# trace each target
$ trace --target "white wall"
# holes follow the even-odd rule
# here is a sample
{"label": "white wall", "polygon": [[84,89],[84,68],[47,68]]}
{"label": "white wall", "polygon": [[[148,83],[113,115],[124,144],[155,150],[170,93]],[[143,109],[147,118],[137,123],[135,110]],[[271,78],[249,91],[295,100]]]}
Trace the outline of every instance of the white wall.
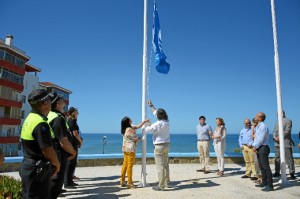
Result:
{"label": "white wall", "polygon": [[39,78],[33,74],[29,73],[26,72],[24,78],[24,89],[22,93],[22,95],[26,96],[26,101],[22,106],[22,110],[26,111],[25,112],[24,117],[25,118],[21,120],[21,124],[23,124],[24,120],[27,116],[31,110],[31,108],[28,102],[28,96],[33,90],[38,88],[39,84]]}

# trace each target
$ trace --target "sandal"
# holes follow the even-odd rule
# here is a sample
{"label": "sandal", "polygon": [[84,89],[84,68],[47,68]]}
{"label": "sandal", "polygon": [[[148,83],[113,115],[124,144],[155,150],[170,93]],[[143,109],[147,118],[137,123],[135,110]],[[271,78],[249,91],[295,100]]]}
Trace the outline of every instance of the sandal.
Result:
{"label": "sandal", "polygon": [[127,187],[129,189],[136,188],[136,185],[132,184],[128,184]]}
{"label": "sandal", "polygon": [[224,171],[221,171],[217,172],[217,175],[222,176],[224,175]]}
{"label": "sandal", "polygon": [[255,181],[255,183],[260,184],[262,183],[262,178],[261,177],[259,178]]}
{"label": "sandal", "polygon": [[126,183],[121,181],[120,184],[121,187],[126,187],[128,185]]}

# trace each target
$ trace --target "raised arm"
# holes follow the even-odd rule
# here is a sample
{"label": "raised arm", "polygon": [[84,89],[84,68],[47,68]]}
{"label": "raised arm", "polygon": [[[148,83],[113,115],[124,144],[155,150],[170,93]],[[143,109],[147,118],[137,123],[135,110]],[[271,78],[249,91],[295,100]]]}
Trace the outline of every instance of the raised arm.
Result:
{"label": "raised arm", "polygon": [[146,123],[150,121],[151,120],[147,119],[143,121],[139,124],[133,127],[135,129],[139,129],[140,128]]}
{"label": "raised arm", "polygon": [[151,100],[149,98],[148,100],[148,104],[151,108],[152,112],[155,112],[156,110],[156,109],[153,104]]}

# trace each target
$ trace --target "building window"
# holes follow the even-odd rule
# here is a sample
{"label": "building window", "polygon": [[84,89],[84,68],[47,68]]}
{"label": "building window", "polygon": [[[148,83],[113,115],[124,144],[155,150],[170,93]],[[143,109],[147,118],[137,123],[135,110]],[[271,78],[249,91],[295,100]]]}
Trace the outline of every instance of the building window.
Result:
{"label": "building window", "polygon": [[0,59],[6,60],[23,69],[25,68],[25,62],[22,58],[21,60],[20,58],[13,55],[5,51],[0,51]]}
{"label": "building window", "polygon": [[3,50],[0,50],[0,59],[3,60],[4,58],[4,54],[5,54]]}
{"label": "building window", "polygon": [[7,131],[7,137],[13,137],[14,133],[14,128],[8,128]]}
{"label": "building window", "polygon": [[21,119],[24,119],[25,117],[25,111],[23,109],[21,112]]}
{"label": "building window", "polygon": [[22,103],[24,103],[25,105],[26,101],[26,96],[24,94],[22,97]]}
{"label": "building window", "polygon": [[4,79],[5,79],[18,84],[23,85],[23,77],[17,74],[11,72],[5,69],[3,69],[2,72],[2,74],[1,78]]}

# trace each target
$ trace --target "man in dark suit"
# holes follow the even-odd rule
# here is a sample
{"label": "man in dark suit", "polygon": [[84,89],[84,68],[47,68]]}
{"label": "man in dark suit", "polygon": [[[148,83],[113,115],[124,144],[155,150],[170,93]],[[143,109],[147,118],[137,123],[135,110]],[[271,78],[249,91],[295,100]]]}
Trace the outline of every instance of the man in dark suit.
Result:
{"label": "man in dark suit", "polygon": [[[292,147],[294,146],[294,143],[291,137],[292,121],[289,119],[285,117],[285,113],[286,112],[282,111],[283,119],[282,117],[283,132],[284,138],[285,154],[286,162],[288,166],[291,179],[296,179],[295,174],[294,158],[293,157]],[[278,121],[277,121],[273,132],[273,136],[275,149],[275,172],[272,177],[276,177],[280,176],[280,151],[279,134],[279,130]]]}

